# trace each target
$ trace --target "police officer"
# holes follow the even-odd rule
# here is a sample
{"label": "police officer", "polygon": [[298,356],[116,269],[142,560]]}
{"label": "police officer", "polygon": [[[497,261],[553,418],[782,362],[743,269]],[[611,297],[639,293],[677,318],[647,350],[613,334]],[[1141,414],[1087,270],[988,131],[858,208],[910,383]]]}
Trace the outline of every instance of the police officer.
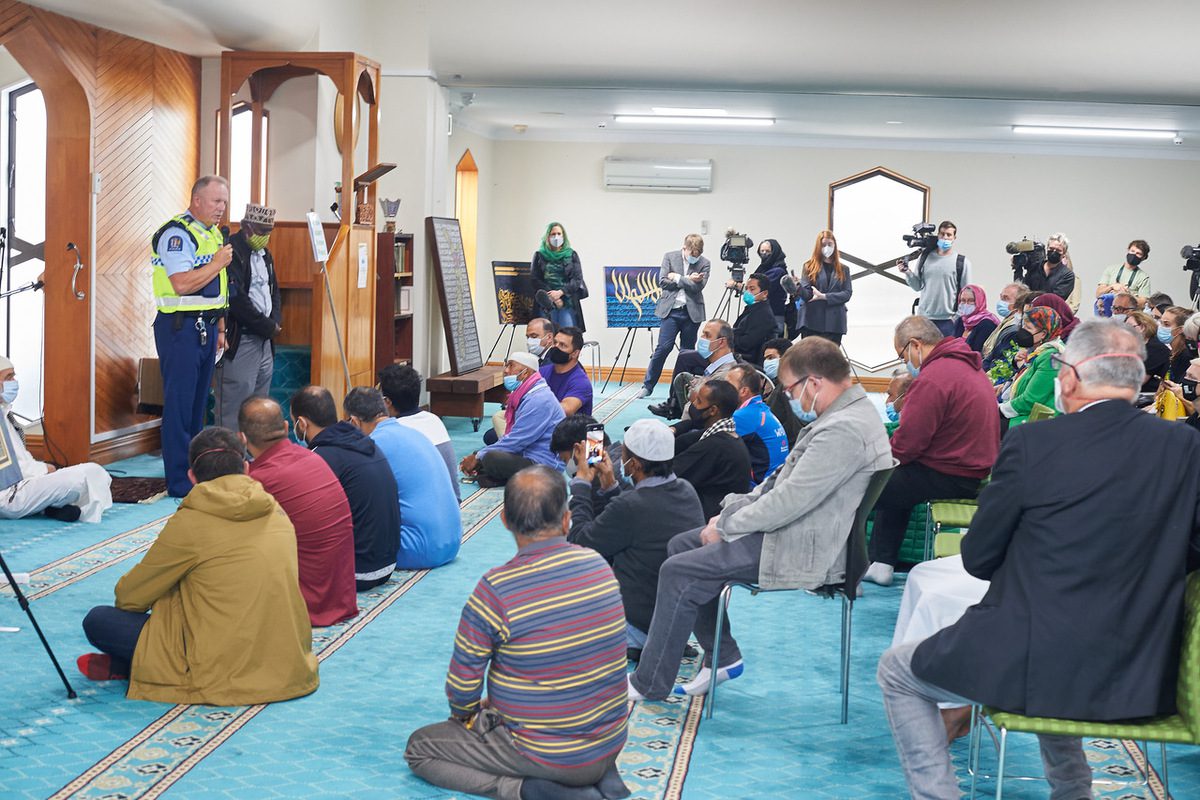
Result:
{"label": "police officer", "polygon": [[162,452],[169,495],[183,498],[193,486],[188,477],[188,449],[191,439],[202,429],[215,362],[224,346],[228,285],[226,268],[233,255],[218,225],[229,203],[229,182],[220,176],[210,175],[199,178],[193,186],[188,210],[165,223],[152,237],[152,276],[157,312],[154,324],[155,341],[163,380]]}

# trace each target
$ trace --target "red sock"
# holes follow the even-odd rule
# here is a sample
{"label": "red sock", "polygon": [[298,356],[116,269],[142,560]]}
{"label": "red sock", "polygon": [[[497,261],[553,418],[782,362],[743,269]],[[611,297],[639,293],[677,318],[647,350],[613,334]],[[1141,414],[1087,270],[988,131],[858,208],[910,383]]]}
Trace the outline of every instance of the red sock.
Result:
{"label": "red sock", "polygon": [[110,655],[102,653],[88,653],[78,657],[76,663],[80,672],[90,680],[97,681],[119,679],[126,679],[127,676],[115,673],[112,669],[112,659]]}

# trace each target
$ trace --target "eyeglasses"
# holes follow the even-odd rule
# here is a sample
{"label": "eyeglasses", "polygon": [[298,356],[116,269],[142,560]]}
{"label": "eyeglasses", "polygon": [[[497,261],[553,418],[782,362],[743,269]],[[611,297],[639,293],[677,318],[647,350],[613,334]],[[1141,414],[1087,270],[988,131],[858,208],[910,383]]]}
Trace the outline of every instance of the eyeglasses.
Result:
{"label": "eyeglasses", "polygon": [[792,390],[797,386],[809,380],[811,376],[806,376],[798,379],[789,385],[783,387],[783,391],[788,397],[792,397]]}
{"label": "eyeglasses", "polygon": [[1126,307],[1113,305],[1111,309],[1113,313],[1129,313],[1138,310],[1133,306]]}
{"label": "eyeglasses", "polygon": [[1074,375],[1077,381],[1083,383],[1074,364],[1072,364],[1064,359],[1061,354],[1056,353],[1051,355],[1051,362],[1057,370],[1061,370],[1064,367],[1070,368]]}

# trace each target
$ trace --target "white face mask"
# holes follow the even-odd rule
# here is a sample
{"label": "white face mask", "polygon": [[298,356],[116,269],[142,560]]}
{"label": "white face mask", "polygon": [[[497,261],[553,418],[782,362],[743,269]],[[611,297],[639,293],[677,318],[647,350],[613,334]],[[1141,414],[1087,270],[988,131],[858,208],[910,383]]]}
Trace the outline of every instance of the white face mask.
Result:
{"label": "white face mask", "polygon": [[551,234],[548,240],[551,247],[556,248],[562,247],[564,240],[564,236],[561,234]]}
{"label": "white face mask", "polygon": [[545,348],[541,343],[540,337],[529,337],[527,340],[527,350],[531,355],[539,356],[543,353]]}
{"label": "white face mask", "polygon": [[1058,376],[1055,376],[1054,381],[1054,407],[1057,412],[1065,415],[1066,411],[1062,401],[1062,387],[1061,382]]}
{"label": "white face mask", "polygon": [[822,255],[826,260],[832,257],[835,248],[831,245],[824,245],[821,250]]}

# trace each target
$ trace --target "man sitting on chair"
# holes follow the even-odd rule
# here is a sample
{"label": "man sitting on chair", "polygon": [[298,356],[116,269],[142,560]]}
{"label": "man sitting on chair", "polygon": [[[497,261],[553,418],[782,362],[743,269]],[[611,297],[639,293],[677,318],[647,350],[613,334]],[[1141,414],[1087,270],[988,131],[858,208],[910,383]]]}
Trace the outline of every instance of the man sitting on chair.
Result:
{"label": "man sitting on chair", "polygon": [[0,519],[17,519],[40,513],[60,521],[100,522],[103,512],[112,506],[111,477],[102,466],[90,462],[61,468],[35,459],[26,448],[21,430],[15,421],[12,410],[19,388],[14,365],[8,358],[0,356],[0,423],[0,434],[11,445],[13,466],[18,470],[11,473],[14,482],[4,481],[4,472],[0,472]]}
{"label": "man sitting on chair", "polygon": [[[654,614],[638,668],[630,677],[630,699],[661,699],[670,694],[706,694],[715,670],[718,683],[742,674],[741,655],[725,621],[721,633],[721,664],[711,664],[719,593],[728,581],[754,582],[766,589],[811,589],[845,580],[846,544],[856,512],[874,472],[891,467],[893,462],[887,437],[877,411],[862,388],[852,382],[849,364],[836,344],[813,336],[792,346],[783,357],[778,375],[801,419],[809,421],[782,467],[749,493],[725,497],[720,513],[704,527],[676,535],[668,546],[669,557],[661,566]],[[680,658],[692,630],[707,654],[704,666],[691,682],[675,687]]]}
{"label": "man sitting on chair", "polygon": [[673,372],[670,394],[666,401],[649,407],[650,413],[670,419],[683,417],[689,397],[705,380],[721,378],[737,361],[733,351],[734,330],[725,320],[709,320],[702,327],[696,350],[682,350],[677,358]]}

